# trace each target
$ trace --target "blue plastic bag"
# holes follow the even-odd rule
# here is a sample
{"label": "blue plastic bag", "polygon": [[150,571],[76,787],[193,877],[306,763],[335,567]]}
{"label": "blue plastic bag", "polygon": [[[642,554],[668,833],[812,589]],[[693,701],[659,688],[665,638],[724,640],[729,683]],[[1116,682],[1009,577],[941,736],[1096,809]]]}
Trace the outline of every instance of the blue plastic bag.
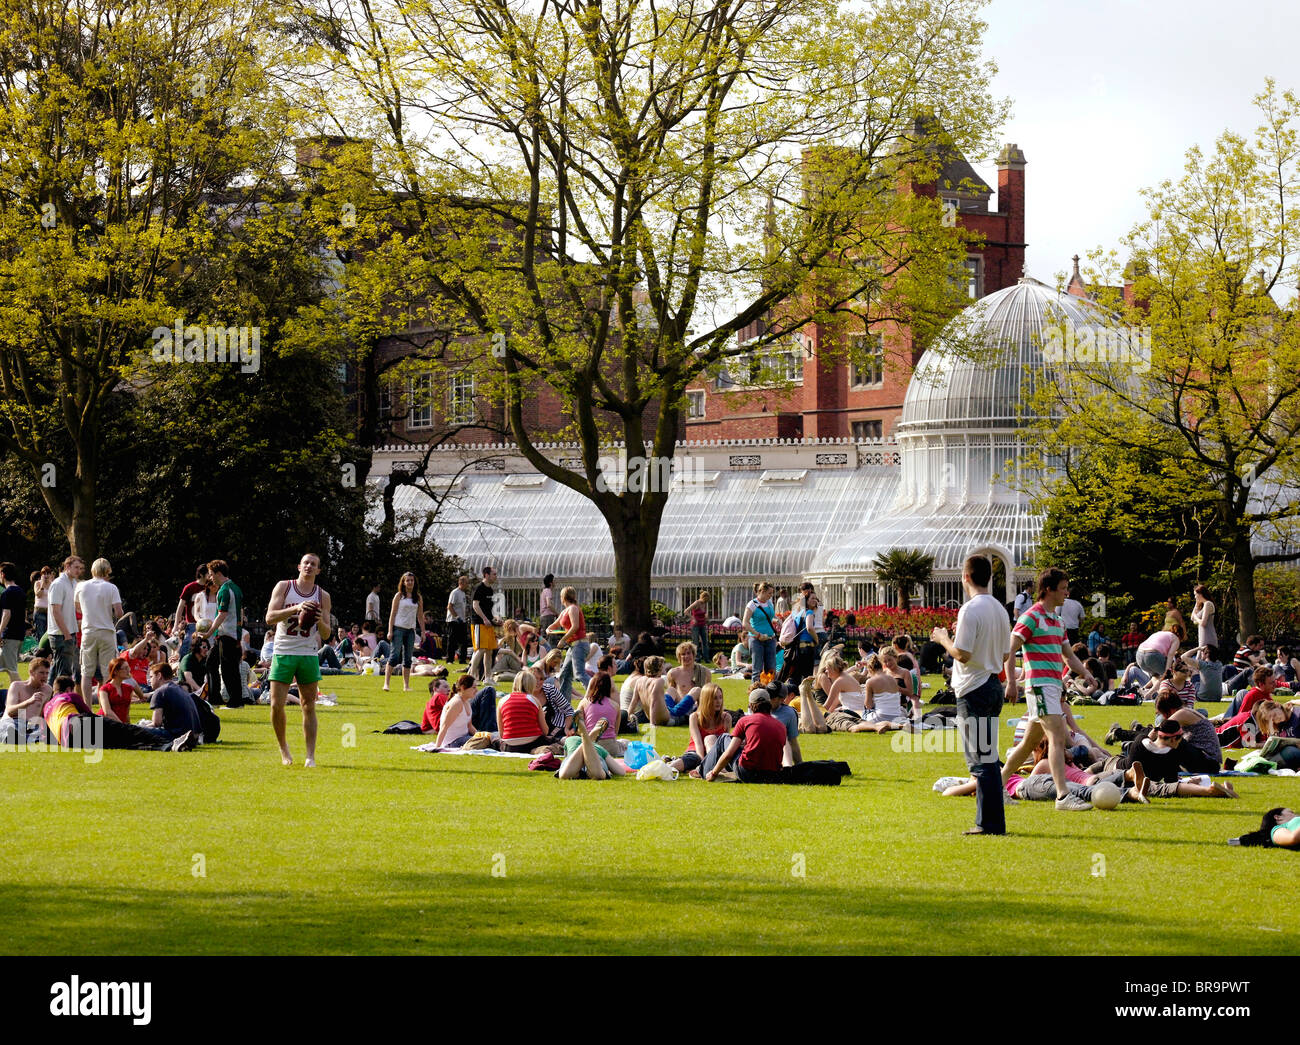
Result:
{"label": "blue plastic bag", "polygon": [[640,741],[631,741],[626,746],[624,760],[629,770],[634,771],[638,770],[659,756],[651,744]]}

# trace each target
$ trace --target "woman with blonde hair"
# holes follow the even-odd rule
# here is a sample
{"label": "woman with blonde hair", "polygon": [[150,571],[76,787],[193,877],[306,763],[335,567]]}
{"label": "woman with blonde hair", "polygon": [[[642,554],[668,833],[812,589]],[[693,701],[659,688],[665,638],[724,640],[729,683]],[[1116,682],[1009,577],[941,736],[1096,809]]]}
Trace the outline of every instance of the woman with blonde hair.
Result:
{"label": "woman with blonde hair", "polygon": [[699,697],[699,707],[689,715],[688,723],[691,739],[687,749],[682,756],[669,764],[680,773],[697,773],[704,760],[722,736],[730,734],[732,724],[730,713],[724,709],[724,695],[721,687],[715,683],[707,683],[701,690]]}
{"label": "woman with blonde hair", "polygon": [[884,658],[878,654],[872,654],[866,659],[869,675],[866,685],[865,701],[866,711],[862,722],[850,731],[857,732],[871,732],[880,733],[893,729],[903,729],[909,718],[902,708],[902,697],[897,678],[887,672]]}
{"label": "woman with blonde hair", "polygon": [[541,698],[538,680],[531,670],[523,669],[513,679],[513,691],[497,703],[497,720],[500,737],[499,749],[504,752],[526,752],[543,743],[548,730],[545,714],[545,701]]}
{"label": "woman with blonde hair", "polygon": [[493,682],[509,682],[515,674],[524,668],[525,651],[520,636],[520,624],[513,619],[508,619],[503,622],[502,629],[503,633],[493,668]]}
{"label": "woman with blonde hair", "polygon": [[590,680],[586,667],[589,650],[585,617],[577,598],[576,590],[569,585],[561,590],[562,610],[550,630],[560,636],[555,649],[568,652],[559,679],[560,691],[566,699],[571,699],[574,677],[579,678],[584,689]]}
{"label": "woman with blonde hair", "polygon": [[822,667],[822,676],[829,684],[825,689],[827,696],[823,710],[825,714],[824,723],[828,731],[849,732],[862,723],[866,714],[865,703],[866,696],[861,684],[846,671],[846,665],[840,654],[832,654],[824,659]]}
{"label": "woman with blonde hair", "polygon": [[894,678],[902,695],[907,697],[912,706],[913,715],[918,721],[921,717],[921,703],[919,697],[913,690],[913,677],[911,673],[900,666],[897,656],[892,646],[885,645],[881,648],[878,654],[886,673]]}

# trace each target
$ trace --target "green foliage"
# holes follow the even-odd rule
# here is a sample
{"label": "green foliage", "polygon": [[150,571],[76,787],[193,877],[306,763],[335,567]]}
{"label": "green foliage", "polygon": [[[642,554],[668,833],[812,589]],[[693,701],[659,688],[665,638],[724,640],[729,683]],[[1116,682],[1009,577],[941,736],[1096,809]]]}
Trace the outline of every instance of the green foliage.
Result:
{"label": "green foliage", "polygon": [[[1300,228],[1293,219],[1300,191],[1300,98],[1269,83],[1255,100],[1262,122],[1252,136],[1225,131],[1208,155],[1197,148],[1188,150],[1183,176],[1145,191],[1148,214],[1125,239],[1126,257],[1098,256],[1089,277],[1116,327],[1128,328],[1135,352],[1116,352],[1092,361],[1064,360],[1039,390],[1034,437],[1050,456],[1102,454],[1107,464],[1124,461],[1158,470],[1169,508],[1177,515],[1197,514],[1199,529],[1183,537],[1201,543],[1199,568],[1206,573],[1221,561],[1228,561],[1242,629],[1256,628],[1255,569],[1260,563],[1298,558],[1299,552],[1254,553],[1251,537],[1296,538],[1300,475],[1300,325],[1293,300],[1282,304],[1300,277]],[[1170,562],[1170,584],[1185,579]],[[1121,298],[1119,285],[1128,283],[1132,292]]]}
{"label": "green foliage", "polygon": [[1256,578],[1256,585],[1258,604],[1258,633],[1270,639],[1300,637],[1300,572],[1293,569],[1272,567],[1260,570]]}
{"label": "green foliage", "polygon": [[650,614],[653,620],[664,626],[669,626],[675,622],[679,614],[666,605],[656,600],[652,600]]}
{"label": "green foliage", "polygon": [[606,627],[612,619],[610,605],[606,603],[585,603],[580,606],[588,627]]}

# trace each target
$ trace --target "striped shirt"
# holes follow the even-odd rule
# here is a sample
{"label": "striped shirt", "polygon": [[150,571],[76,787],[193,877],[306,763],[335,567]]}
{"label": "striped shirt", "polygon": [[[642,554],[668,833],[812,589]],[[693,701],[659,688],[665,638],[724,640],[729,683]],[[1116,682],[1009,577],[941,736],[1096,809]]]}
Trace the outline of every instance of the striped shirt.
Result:
{"label": "striped shirt", "polygon": [[551,728],[548,737],[562,737],[574,713],[573,705],[563,697],[557,684],[553,679],[547,678],[541,681],[541,686],[548,710],[548,719]]}
{"label": "striped shirt", "polygon": [[1158,688],[1158,696],[1163,697],[1170,693],[1177,693],[1185,708],[1194,710],[1196,705],[1196,698],[1195,689],[1189,677],[1180,691],[1175,691],[1173,684],[1169,679],[1161,682]]}
{"label": "striped shirt", "polygon": [[1047,687],[1061,687],[1065,665],[1063,647],[1066,637],[1065,627],[1059,615],[1048,612],[1041,602],[1035,602],[1019,619],[1011,632],[1022,639],[1023,659],[1027,687],[1040,690]]}
{"label": "striped shirt", "polygon": [[1233,665],[1239,669],[1244,669],[1252,666],[1257,653],[1247,645],[1239,647],[1234,657]]}

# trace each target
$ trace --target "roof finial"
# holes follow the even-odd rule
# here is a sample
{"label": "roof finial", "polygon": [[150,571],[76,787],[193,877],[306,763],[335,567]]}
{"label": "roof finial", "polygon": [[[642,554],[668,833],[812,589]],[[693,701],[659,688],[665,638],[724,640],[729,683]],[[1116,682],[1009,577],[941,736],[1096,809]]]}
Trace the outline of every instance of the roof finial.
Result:
{"label": "roof finial", "polygon": [[1072,255],[1073,267],[1072,279],[1080,279],[1079,265],[1080,257],[1078,254]]}

